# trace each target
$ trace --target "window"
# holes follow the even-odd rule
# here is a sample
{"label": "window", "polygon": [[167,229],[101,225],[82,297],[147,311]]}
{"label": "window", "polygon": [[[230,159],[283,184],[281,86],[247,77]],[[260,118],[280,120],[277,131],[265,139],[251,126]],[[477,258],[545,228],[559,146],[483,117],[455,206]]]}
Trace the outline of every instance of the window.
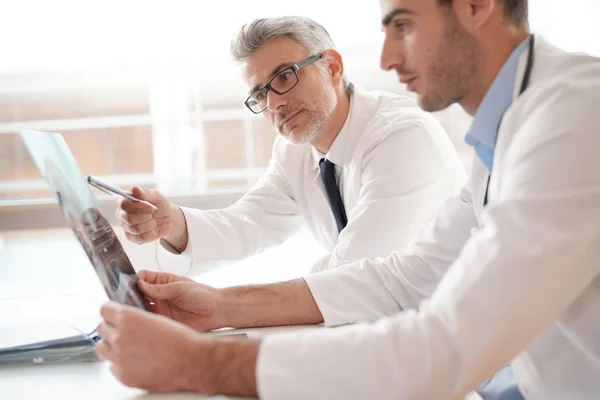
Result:
{"label": "window", "polygon": [[[70,72],[40,72],[24,74],[6,74],[0,77],[0,85],[12,86],[11,90],[0,95],[0,141],[2,152],[0,174],[0,199],[11,200],[46,197],[50,194],[15,129],[16,123],[30,127],[61,132],[65,138],[85,174],[96,175],[121,186],[140,184],[150,187],[158,187],[168,192],[186,193],[225,188],[245,188],[258,177],[266,165],[275,134],[265,119],[253,116],[234,98],[227,102],[209,94],[220,90],[198,77],[186,75],[186,69],[171,67],[151,73],[138,68],[135,74],[129,74],[120,69]],[[220,88],[227,90],[226,84]]]}
{"label": "window", "polygon": [[[208,193],[243,192],[263,173],[270,156],[275,133],[263,116],[250,113],[243,105],[247,90],[242,81],[239,67],[233,62],[229,53],[230,40],[242,24],[255,17],[294,14],[309,15],[325,25],[347,58],[348,72],[352,80],[367,87],[382,87],[381,80],[395,81],[393,77],[378,70],[379,19],[377,6],[366,1],[346,14],[348,26],[331,17],[335,6],[310,1],[297,5],[270,0],[261,2],[260,7],[243,1],[202,3],[191,1],[153,3],[143,2],[97,2],[92,7],[73,1],[59,2],[52,5],[38,4],[36,13],[31,13],[26,4],[15,3],[9,6],[7,24],[0,28],[5,37],[16,31],[15,40],[0,44],[2,54],[16,54],[0,66],[0,205],[16,206],[35,203],[52,196],[17,133],[17,125],[62,133],[85,174],[90,174],[122,187],[138,184],[159,189],[169,196],[201,196]],[[368,35],[358,34],[351,26],[358,23],[373,25]],[[371,17],[365,18],[366,9]]]}

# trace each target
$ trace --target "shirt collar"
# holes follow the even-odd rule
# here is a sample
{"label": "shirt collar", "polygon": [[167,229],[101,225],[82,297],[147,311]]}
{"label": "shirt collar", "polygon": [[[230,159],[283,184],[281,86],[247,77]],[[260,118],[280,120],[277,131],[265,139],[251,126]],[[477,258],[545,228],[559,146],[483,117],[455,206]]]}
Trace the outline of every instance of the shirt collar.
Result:
{"label": "shirt collar", "polygon": [[515,83],[518,65],[521,56],[529,46],[530,39],[528,36],[513,52],[506,62],[494,81],[477,110],[474,117],[472,125],[464,140],[470,145],[475,146],[480,144],[486,146],[492,151],[495,147],[499,128],[502,117],[513,101],[514,97]]}
{"label": "shirt collar", "polygon": [[348,142],[348,138],[350,134],[350,129],[362,127],[362,124],[357,124],[356,108],[359,107],[360,100],[356,94],[356,88],[350,96],[349,112],[342,128],[335,139],[326,155],[322,154],[320,151],[313,147],[312,150],[315,168],[319,168],[319,163],[321,159],[325,158],[338,166],[342,166],[348,161],[345,159],[346,151],[346,146]]}

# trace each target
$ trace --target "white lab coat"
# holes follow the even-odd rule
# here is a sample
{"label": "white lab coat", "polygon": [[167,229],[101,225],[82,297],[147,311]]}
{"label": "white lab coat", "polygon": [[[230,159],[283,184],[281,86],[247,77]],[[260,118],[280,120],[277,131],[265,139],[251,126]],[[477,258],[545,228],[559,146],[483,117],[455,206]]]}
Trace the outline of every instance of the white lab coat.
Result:
{"label": "white lab coat", "polygon": [[[436,220],[407,251],[375,261],[362,261],[305,278],[328,326],[383,318],[373,325],[364,324],[312,333],[265,338],[261,346],[257,371],[259,393],[262,398],[383,399],[459,399],[511,361],[521,391],[527,399],[600,399],[600,60],[584,55],[570,55],[537,38],[530,86],[505,113],[500,127],[487,207],[482,211],[488,169],[477,159],[474,163],[472,180],[460,196],[448,200],[439,212]],[[527,52],[521,57],[515,88],[516,97],[526,62]]]}
{"label": "white lab coat", "polygon": [[339,233],[322,183],[318,162],[323,155],[308,145],[294,145],[282,137],[276,140],[271,161],[265,174],[237,203],[225,209],[209,211],[183,208],[188,227],[189,245],[183,254],[191,260],[192,269],[171,269],[167,263],[161,263],[161,269],[194,276],[206,270],[205,266],[215,260],[244,258],[267,247],[280,243],[305,224],[329,254],[311,267],[315,272],[353,260],[386,255],[395,249],[402,249],[416,236],[447,198],[459,193],[467,178],[457,153],[438,121],[431,115],[420,110],[415,100],[405,96],[379,92],[368,92],[355,86],[347,120],[326,157],[334,162],[348,219],[347,227]]}

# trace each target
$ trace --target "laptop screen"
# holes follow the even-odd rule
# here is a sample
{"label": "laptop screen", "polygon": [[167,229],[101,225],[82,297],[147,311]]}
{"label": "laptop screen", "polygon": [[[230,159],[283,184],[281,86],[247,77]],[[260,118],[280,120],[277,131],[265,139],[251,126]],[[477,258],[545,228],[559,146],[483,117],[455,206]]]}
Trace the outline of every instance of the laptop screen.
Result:
{"label": "laptop screen", "polygon": [[33,160],[55,195],[62,213],[87,255],[109,298],[119,303],[130,305],[150,311],[142,294],[137,287],[138,277],[132,265],[114,231],[99,209],[97,201],[64,139],[61,134],[20,128],[20,134]]}

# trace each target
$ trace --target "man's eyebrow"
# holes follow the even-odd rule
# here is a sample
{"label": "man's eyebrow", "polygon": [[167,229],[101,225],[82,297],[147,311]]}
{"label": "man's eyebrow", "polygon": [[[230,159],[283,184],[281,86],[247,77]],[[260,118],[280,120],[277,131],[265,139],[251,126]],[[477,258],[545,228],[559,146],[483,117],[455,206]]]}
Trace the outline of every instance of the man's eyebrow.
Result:
{"label": "man's eyebrow", "polygon": [[[269,76],[269,79],[276,75],[278,73],[282,70],[291,66],[295,64],[296,63],[290,62],[286,62],[288,63],[282,63],[278,65],[278,66],[274,68]],[[250,95],[259,89],[263,87],[263,85],[255,85],[249,92],[248,94]]]}
{"label": "man's eyebrow", "polygon": [[405,8],[401,8],[399,9],[394,9],[385,15],[385,16],[382,20],[382,27],[385,27],[390,24],[390,23],[395,16],[400,14],[407,15],[413,15],[417,14],[413,11],[409,10]]}

